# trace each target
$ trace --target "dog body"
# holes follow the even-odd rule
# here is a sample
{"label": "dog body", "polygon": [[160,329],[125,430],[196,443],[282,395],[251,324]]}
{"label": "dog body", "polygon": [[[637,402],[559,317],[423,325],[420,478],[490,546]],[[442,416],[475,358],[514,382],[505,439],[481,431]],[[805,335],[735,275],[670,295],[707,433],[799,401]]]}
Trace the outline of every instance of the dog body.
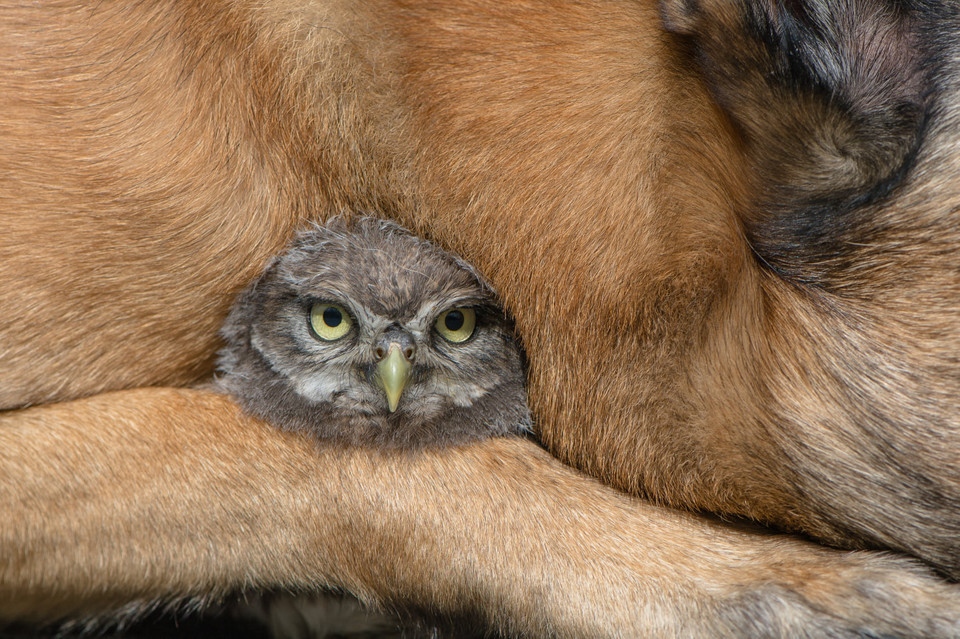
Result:
{"label": "dog body", "polygon": [[[370,451],[321,450],[240,415],[227,400],[196,390],[139,387],[184,386],[210,375],[219,327],[231,301],[304,222],[350,210],[379,210],[478,265],[512,313],[529,358],[529,392],[540,438],[554,456],[613,487],[672,506],[748,517],[848,547],[897,549],[923,559],[945,575],[959,577],[958,303],[956,103],[956,18],[945,8],[881,17],[860,48],[823,45],[843,62],[868,50],[915,48],[920,59],[876,58],[919,87],[891,94],[885,86],[838,111],[851,121],[889,113],[884,99],[907,103],[889,153],[803,155],[849,121],[839,116],[808,140],[789,119],[755,120],[756,104],[788,104],[801,124],[824,83],[783,87],[804,59],[764,84],[730,74],[722,48],[710,47],[711,26],[732,19],[748,35],[765,15],[792,16],[776,3],[728,15],[706,2],[665,8],[667,34],[656,5],[631,2],[552,3],[292,2],[115,3],[7,7],[0,16],[0,176],[0,205],[6,224],[0,243],[0,307],[10,310],[0,326],[0,407],[14,410],[0,417],[0,504],[12,523],[0,526],[0,612],[9,617],[43,618],[181,597],[209,598],[242,587],[339,585],[375,602],[400,602],[480,615],[510,630],[592,637],[620,632],[768,635],[789,617],[794,627],[950,634],[960,602],[952,589],[896,560],[836,553],[789,539],[769,539],[629,499],[556,463],[527,442],[492,442],[409,460]],[[845,2],[840,16],[819,16],[817,34],[869,10],[870,3]],[[752,66],[777,61],[782,42],[761,40]],[[816,175],[824,158],[849,157],[853,169]],[[799,140],[794,153],[769,150],[782,139]],[[830,76],[840,87],[857,84],[842,74]]]}

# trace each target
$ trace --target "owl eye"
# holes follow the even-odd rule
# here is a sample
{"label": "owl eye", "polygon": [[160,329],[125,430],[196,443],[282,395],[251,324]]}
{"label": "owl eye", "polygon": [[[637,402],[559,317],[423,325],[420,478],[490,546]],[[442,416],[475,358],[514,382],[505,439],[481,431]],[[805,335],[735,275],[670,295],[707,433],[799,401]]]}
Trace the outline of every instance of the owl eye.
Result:
{"label": "owl eye", "polygon": [[334,341],[343,337],[349,332],[352,322],[348,313],[340,306],[327,303],[317,303],[312,306],[310,320],[312,329],[319,338],[326,341]]}
{"label": "owl eye", "polygon": [[476,324],[476,315],[474,309],[464,308],[453,308],[441,314],[438,318],[435,324],[435,328],[440,335],[448,341],[455,343],[460,343],[464,342],[472,336],[474,332]]}

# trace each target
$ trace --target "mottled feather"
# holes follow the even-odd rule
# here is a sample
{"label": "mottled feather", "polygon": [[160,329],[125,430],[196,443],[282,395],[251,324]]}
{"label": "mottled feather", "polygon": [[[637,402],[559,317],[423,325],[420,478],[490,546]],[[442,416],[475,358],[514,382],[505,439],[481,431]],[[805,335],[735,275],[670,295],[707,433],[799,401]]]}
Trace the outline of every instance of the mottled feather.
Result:
{"label": "mottled feather", "polygon": [[[286,429],[310,432],[318,438],[395,447],[455,444],[491,436],[525,432],[531,426],[524,385],[522,354],[514,338],[513,324],[496,303],[492,291],[466,262],[390,222],[367,217],[350,220],[338,217],[300,234],[289,249],[271,263],[263,274],[239,296],[221,332],[227,346],[220,351],[217,384],[236,397],[245,410]],[[404,345],[409,352],[409,376],[394,412],[390,410],[384,387],[378,383],[378,362],[385,358],[388,344]],[[474,331],[461,344],[442,337],[437,328],[438,319],[453,308],[476,317]],[[311,323],[311,312],[318,308],[332,307],[340,328],[350,325],[344,336],[331,340],[321,338]]]}

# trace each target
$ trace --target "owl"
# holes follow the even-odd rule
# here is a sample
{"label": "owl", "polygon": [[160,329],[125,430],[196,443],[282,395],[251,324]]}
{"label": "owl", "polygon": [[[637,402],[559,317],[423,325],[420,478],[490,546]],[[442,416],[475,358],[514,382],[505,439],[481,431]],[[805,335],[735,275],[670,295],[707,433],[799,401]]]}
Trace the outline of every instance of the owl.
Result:
{"label": "owl", "polygon": [[321,439],[402,448],[456,444],[487,437],[528,432],[531,423],[524,386],[524,364],[511,321],[497,304],[490,288],[467,263],[393,223],[369,217],[337,218],[300,234],[286,252],[275,259],[252,285],[239,295],[221,331],[226,346],[219,352],[217,386],[234,396],[246,411],[285,429],[308,432]]}

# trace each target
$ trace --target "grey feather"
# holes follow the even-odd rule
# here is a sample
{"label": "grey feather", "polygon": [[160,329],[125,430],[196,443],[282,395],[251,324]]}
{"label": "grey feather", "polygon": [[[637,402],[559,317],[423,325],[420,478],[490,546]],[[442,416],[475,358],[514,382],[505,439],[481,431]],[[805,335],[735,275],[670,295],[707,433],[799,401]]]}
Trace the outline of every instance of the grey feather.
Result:
{"label": "grey feather", "polygon": [[[466,262],[392,223],[369,217],[349,219],[336,217],[299,235],[288,250],[269,265],[264,273],[238,297],[221,332],[226,345],[219,354],[217,385],[234,396],[245,410],[285,429],[308,432],[321,439],[404,448],[452,444],[528,431],[531,423],[524,387],[524,366],[511,321],[496,303],[493,292]],[[394,412],[390,412],[385,391],[376,381],[387,335],[392,347],[402,343],[411,352],[409,377]],[[347,312],[340,327],[350,325],[349,333],[335,340],[321,339],[310,319],[315,305],[320,309],[330,305]],[[438,334],[441,315],[451,310],[476,316],[476,329],[463,343],[454,343]]]}

